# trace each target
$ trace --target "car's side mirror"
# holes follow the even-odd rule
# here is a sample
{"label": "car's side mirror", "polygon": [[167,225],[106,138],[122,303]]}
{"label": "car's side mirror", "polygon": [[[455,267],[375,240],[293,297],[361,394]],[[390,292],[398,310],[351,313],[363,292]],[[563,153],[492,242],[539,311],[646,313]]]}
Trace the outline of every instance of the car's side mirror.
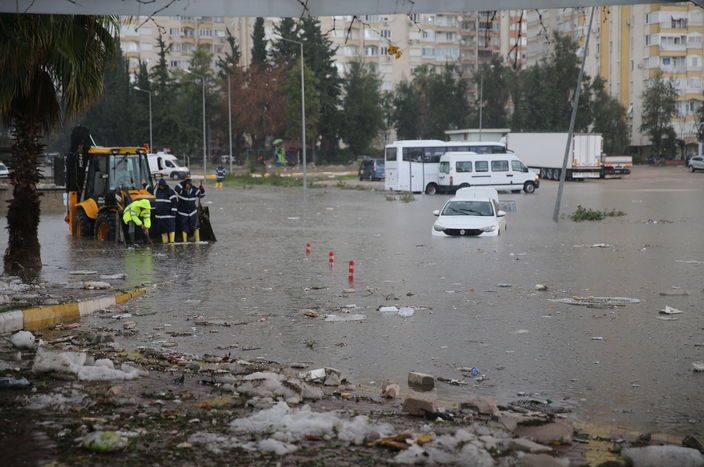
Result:
{"label": "car's side mirror", "polygon": [[438,216],[440,215],[440,211],[438,210],[434,210],[433,213],[434,216]]}
{"label": "car's side mirror", "polygon": [[497,213],[497,217],[502,217],[506,216],[506,212],[502,210],[499,210]]}

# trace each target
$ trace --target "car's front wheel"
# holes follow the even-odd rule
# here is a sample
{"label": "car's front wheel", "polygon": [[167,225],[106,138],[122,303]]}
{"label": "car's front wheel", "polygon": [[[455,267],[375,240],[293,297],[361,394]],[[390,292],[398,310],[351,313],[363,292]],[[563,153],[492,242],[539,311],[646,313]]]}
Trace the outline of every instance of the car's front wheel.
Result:
{"label": "car's front wheel", "polygon": [[693,173],[696,170],[693,165],[689,165],[689,171]]}
{"label": "car's front wheel", "polygon": [[437,186],[435,183],[431,183],[426,186],[425,193],[429,195],[435,195],[437,192]]}
{"label": "car's front wheel", "polygon": [[527,194],[531,194],[535,192],[535,185],[534,183],[529,181],[524,184],[524,188],[523,189]]}

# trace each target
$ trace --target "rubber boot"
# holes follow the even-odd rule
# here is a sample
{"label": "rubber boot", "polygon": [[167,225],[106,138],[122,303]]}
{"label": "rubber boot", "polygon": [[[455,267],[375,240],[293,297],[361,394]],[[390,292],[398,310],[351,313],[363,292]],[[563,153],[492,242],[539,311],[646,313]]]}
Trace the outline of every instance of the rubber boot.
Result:
{"label": "rubber boot", "polygon": [[184,243],[188,242],[188,233],[186,232],[182,232],[182,236],[183,240]]}
{"label": "rubber boot", "polygon": [[199,228],[194,231],[194,241],[196,242],[200,242]]}
{"label": "rubber boot", "polygon": [[161,236],[163,244],[167,244],[169,240],[168,238],[168,234],[166,233],[162,233]]}
{"label": "rubber boot", "polygon": [[175,232],[171,232],[167,235],[169,235],[169,239],[170,243],[175,243]]}

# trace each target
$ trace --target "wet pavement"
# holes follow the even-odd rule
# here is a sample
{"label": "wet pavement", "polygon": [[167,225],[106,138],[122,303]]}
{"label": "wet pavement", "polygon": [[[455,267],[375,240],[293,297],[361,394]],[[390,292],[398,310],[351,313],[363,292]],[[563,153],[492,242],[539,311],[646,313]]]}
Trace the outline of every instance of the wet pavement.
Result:
{"label": "wet pavement", "polygon": [[[124,249],[69,237],[62,215],[47,214],[40,225],[45,281],[66,281],[70,270],[89,269],[104,274],[127,273],[126,287],[151,282],[150,293],[130,306],[144,315],[136,319],[139,334],[122,342],[125,346],[175,344],[174,350],[199,354],[229,352],[251,359],[262,357],[283,362],[306,362],[339,368],[353,381],[370,385],[391,377],[402,381],[413,370],[470,382],[467,386],[440,385],[440,396],[460,399],[465,394],[495,395],[501,402],[532,396],[555,400],[574,408],[579,419],[639,430],[704,434],[704,407],[701,390],[704,374],[692,372],[692,361],[704,361],[703,264],[681,261],[704,261],[703,220],[704,174],[690,174],[681,168],[637,168],[629,178],[567,184],[562,213],[572,213],[578,204],[595,209],[622,210],[628,215],[594,223],[551,220],[557,183],[545,181],[535,195],[501,194],[500,199],[516,201],[517,211],[508,213],[508,231],[499,237],[451,239],[431,237],[432,211],[440,208],[449,197],[416,195],[414,202],[388,201],[385,193],[331,188],[309,190],[268,188],[207,190],[217,244]],[[642,302],[615,308],[592,308],[552,302],[547,299],[594,295],[635,297]],[[329,322],[300,315],[301,308],[342,316],[343,308],[367,318],[360,322]],[[413,306],[415,314],[408,318],[377,312],[378,306]],[[665,304],[683,311],[673,322],[657,319]],[[346,293],[348,260],[355,260],[355,293]],[[195,326],[196,315],[227,321],[230,326]],[[486,379],[465,378],[459,367],[476,367]],[[328,267],[328,252],[335,251],[335,267]],[[548,291],[534,291],[536,283],[548,285]],[[306,242],[312,244],[311,256],[305,256]]]}

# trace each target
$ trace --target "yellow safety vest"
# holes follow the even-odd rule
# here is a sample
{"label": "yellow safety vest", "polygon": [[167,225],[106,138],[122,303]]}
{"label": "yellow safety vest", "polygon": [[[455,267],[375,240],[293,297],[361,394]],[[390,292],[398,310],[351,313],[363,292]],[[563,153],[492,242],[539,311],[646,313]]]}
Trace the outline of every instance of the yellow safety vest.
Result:
{"label": "yellow safety vest", "polygon": [[151,204],[148,199],[142,199],[135,201],[126,207],[123,216],[124,223],[126,224],[132,221],[138,226],[142,226],[143,223],[148,230],[151,226],[151,217],[150,219]]}

